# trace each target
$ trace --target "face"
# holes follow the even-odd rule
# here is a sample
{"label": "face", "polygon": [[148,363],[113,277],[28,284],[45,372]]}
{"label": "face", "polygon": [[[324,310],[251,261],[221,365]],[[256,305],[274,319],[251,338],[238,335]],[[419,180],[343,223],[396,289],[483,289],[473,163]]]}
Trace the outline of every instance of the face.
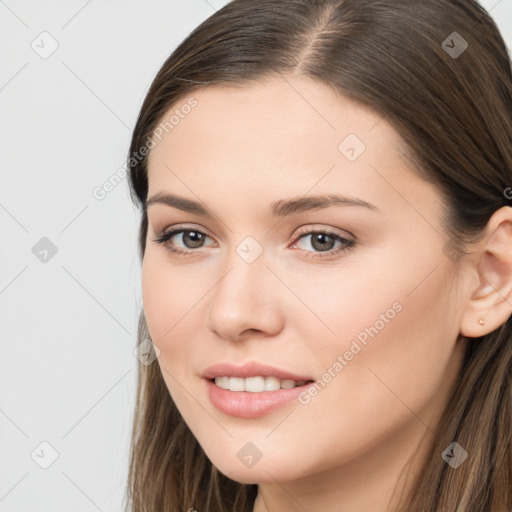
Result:
{"label": "face", "polygon": [[[148,233],[142,268],[142,289],[145,314],[151,338],[160,351],[157,361],[174,403],[213,464],[235,481],[250,483],[297,480],[326,471],[376,463],[384,453],[409,453],[426,428],[433,429],[457,375],[463,351],[456,337],[466,291],[444,251],[440,191],[413,174],[400,151],[400,139],[387,120],[339,95],[319,82],[297,77],[241,86],[212,86],[191,94],[197,103],[156,143],[149,156]],[[203,375],[212,364],[228,363],[239,367],[249,362],[267,365],[312,382],[293,390],[259,392],[222,390]],[[209,215],[196,208],[193,212],[162,198],[168,193],[199,204]],[[232,386],[277,382],[271,379],[231,380]],[[314,198],[337,195],[348,199],[327,205]],[[164,116],[165,120],[188,99],[184,99]],[[277,393],[284,399],[280,406],[274,404]],[[228,369],[213,374],[230,377]],[[266,376],[262,369],[249,374]],[[298,200],[294,207],[284,204]]]}

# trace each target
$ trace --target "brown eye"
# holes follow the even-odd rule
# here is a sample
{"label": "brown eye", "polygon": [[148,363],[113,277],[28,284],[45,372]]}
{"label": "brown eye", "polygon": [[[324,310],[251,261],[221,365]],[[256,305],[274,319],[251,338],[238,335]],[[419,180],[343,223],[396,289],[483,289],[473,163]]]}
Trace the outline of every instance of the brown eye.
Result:
{"label": "brown eye", "polygon": [[[310,237],[309,243],[303,243],[304,246],[313,247],[314,251],[309,250],[303,247],[301,249],[306,252],[308,257],[324,257],[332,256],[351,249],[355,246],[355,240],[350,240],[334,232],[327,230],[311,230],[301,232],[296,240],[295,244]],[[338,244],[338,247],[334,247]]]}
{"label": "brown eye", "polygon": [[[153,239],[154,242],[162,244],[171,252],[181,255],[192,254],[194,250],[203,247],[205,239],[209,237],[204,233],[200,231],[192,229],[182,229],[174,229],[160,234]],[[176,242],[172,240],[173,238],[180,239],[178,235],[181,235],[181,243],[184,247],[176,246]]]}
{"label": "brown eye", "polygon": [[317,233],[312,235],[311,242],[312,247],[320,251],[330,250],[334,247],[335,243],[335,239],[331,235],[324,233]]}
{"label": "brown eye", "polygon": [[187,247],[188,248],[196,248],[201,247],[204,242],[205,235],[198,231],[184,230],[179,233],[182,233],[182,240]]}

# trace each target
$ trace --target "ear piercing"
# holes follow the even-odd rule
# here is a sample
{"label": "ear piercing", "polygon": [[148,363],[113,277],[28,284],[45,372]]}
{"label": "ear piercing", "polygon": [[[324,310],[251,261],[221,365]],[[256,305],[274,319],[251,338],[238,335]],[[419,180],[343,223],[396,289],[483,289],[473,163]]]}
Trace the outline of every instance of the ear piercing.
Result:
{"label": "ear piercing", "polygon": [[479,317],[478,323],[480,326],[484,326],[485,324],[485,320],[482,316],[480,319]]}

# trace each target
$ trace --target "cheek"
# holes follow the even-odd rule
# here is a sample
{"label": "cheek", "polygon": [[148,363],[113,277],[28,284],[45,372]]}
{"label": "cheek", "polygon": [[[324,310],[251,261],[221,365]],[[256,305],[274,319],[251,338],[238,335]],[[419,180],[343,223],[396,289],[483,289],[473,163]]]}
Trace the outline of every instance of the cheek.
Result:
{"label": "cheek", "polygon": [[329,402],[343,404],[340,416],[346,415],[346,411],[362,413],[358,421],[365,417],[372,418],[379,414],[391,419],[401,417],[403,412],[410,415],[405,404],[423,408],[456,372],[457,367],[451,367],[457,328],[453,313],[447,306],[449,302],[448,292],[451,276],[440,260],[433,253],[419,255],[401,263],[392,255],[378,258],[382,265],[377,269],[367,265],[365,273],[345,271],[318,289],[323,280],[307,283],[308,276],[297,280],[295,289],[329,329],[325,328],[311,314],[312,322],[316,327],[316,335],[301,338],[309,341],[309,358],[316,363],[316,370],[323,374],[325,386],[311,402],[312,407],[320,407],[314,413],[321,415],[321,395]]}
{"label": "cheek", "polygon": [[166,332],[172,324],[172,311],[174,311],[173,304],[168,301],[173,301],[175,295],[171,290],[169,281],[162,265],[157,265],[158,262],[151,251],[147,250],[143,261],[141,274],[142,282],[142,295],[144,311],[149,330],[153,341],[159,345],[163,339]]}
{"label": "cheek", "polygon": [[[343,293],[337,307],[333,307],[327,319],[337,333],[337,339],[318,344],[314,352],[320,354],[324,371],[317,396],[310,398],[308,417],[318,418],[317,428],[334,433],[333,427],[344,434],[344,440],[351,436],[354,446],[364,446],[370,438],[374,443],[407,422],[421,424],[415,414],[426,420],[440,407],[458,370],[452,359],[456,334],[453,330],[452,321],[446,307],[445,296],[449,277],[439,270],[414,290],[418,282],[417,273],[402,274],[401,279],[390,281],[370,295],[354,288],[350,296]],[[330,415],[324,415],[327,404]],[[356,431],[354,425],[360,425]]]}
{"label": "cheek", "polygon": [[188,418],[193,417],[194,411],[188,394],[183,391],[183,385],[190,377],[189,363],[194,360],[194,353],[190,341],[191,332],[197,328],[197,318],[194,323],[193,306],[198,300],[197,294],[187,277],[187,273],[171,267],[165,256],[164,251],[152,250],[147,250],[143,262],[141,271],[142,287],[142,294],[145,318],[152,341],[159,348],[160,353],[156,361],[160,368],[164,381],[173,400],[180,411],[184,411]]}
{"label": "cheek", "polygon": [[[184,278],[178,271],[170,271],[169,264],[165,262],[159,251],[146,250],[142,266],[142,293],[144,312],[149,333],[153,342],[158,348],[160,352],[156,361],[159,365],[164,379],[171,395],[175,401],[179,394],[176,382],[182,382],[185,376],[186,368],[186,362],[190,359],[187,353],[190,349],[185,336],[180,336],[188,320],[186,313],[188,300],[184,299]],[[176,341],[181,337],[181,342]]]}
{"label": "cheek", "polygon": [[154,341],[165,346],[170,341],[177,330],[187,323],[187,318],[190,314],[195,303],[199,300],[201,291],[204,295],[204,290],[197,290],[197,283],[190,279],[190,272],[171,266],[163,250],[154,249],[146,251],[141,269],[142,289],[142,295],[145,315],[149,330]]}

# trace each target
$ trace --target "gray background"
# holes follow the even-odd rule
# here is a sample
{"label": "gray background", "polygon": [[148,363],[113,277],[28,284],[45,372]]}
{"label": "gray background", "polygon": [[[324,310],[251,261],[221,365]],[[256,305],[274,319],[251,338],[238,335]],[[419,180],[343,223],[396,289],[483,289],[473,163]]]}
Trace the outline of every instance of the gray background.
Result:
{"label": "gray background", "polygon": [[[0,512],[121,511],[127,469],[130,423],[134,404],[137,360],[134,354],[138,313],[142,304],[137,239],[138,213],[131,202],[125,177],[110,191],[100,196],[97,189],[115,174],[122,177],[132,129],[147,89],[162,63],[187,34],[228,0],[205,0],[132,2],[116,0],[32,1],[0,0],[0,226],[2,249],[0,253],[0,341]],[[483,4],[497,22],[508,45],[512,49],[512,0],[483,0]]]}

